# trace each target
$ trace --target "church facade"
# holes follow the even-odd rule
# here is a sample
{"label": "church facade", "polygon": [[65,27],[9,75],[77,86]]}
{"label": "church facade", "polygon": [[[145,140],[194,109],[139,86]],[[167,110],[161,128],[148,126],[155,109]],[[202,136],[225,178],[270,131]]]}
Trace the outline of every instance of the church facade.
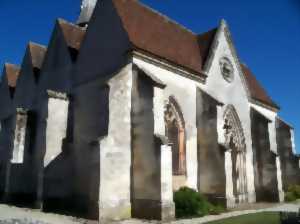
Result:
{"label": "church facade", "polygon": [[284,200],[284,193],[290,185],[300,184],[299,156],[295,154],[294,129],[277,115],[280,109],[256,79],[251,71],[240,59],[234,46],[228,26],[224,20],[215,28],[203,34],[196,34],[146,6],[136,0],[84,0],[77,24],[57,19],[48,47],[33,43],[29,43],[21,66],[5,63],[0,89],[0,118],[1,122],[0,141],[0,188],[1,200],[6,203],[37,208],[48,211],[101,220],[116,220],[134,218],[168,220],[175,217],[173,192],[184,186],[195,189],[209,198],[213,202],[235,207],[242,203],[269,202],[280,202]]}

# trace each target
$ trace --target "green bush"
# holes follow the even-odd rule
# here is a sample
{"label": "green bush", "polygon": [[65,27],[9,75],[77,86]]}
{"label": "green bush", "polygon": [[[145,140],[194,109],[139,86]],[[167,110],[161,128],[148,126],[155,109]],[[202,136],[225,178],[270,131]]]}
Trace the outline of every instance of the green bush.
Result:
{"label": "green bush", "polygon": [[225,211],[225,210],[221,205],[215,206],[208,202],[206,198],[204,196],[193,189],[187,187],[183,187],[178,190],[178,191],[174,193],[174,198],[176,213],[176,217],[179,218],[197,217],[201,217],[210,214],[219,214]]}
{"label": "green bush", "polygon": [[298,199],[300,199],[300,185],[292,185],[288,187],[288,191],[285,194],[285,201],[289,202],[296,201]]}
{"label": "green bush", "polygon": [[291,185],[290,187],[289,185],[288,192],[293,192],[295,196],[299,199],[300,197],[300,185]]}
{"label": "green bush", "polygon": [[225,206],[220,205],[216,205],[212,207],[214,208],[213,209],[210,213],[212,215],[218,215],[227,211],[226,210],[224,207]]}
{"label": "green bush", "polygon": [[293,192],[286,192],[285,195],[285,201],[288,202],[292,202],[297,200],[297,198]]}

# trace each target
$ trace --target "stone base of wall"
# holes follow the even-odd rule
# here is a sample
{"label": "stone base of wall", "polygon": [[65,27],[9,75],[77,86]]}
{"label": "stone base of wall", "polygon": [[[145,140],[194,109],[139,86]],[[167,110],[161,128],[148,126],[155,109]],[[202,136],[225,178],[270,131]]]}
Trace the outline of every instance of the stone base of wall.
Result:
{"label": "stone base of wall", "polygon": [[132,217],[140,219],[155,220],[169,221],[174,219],[175,217],[175,203],[171,202],[167,204],[162,204],[161,201],[156,200],[138,199],[132,202],[133,211]]}
{"label": "stone base of wall", "polygon": [[116,221],[130,219],[131,217],[131,205],[129,204],[121,204],[123,205],[113,206],[104,205],[106,206],[100,206],[99,213],[99,217],[100,223],[104,223],[112,221]]}
{"label": "stone base of wall", "polygon": [[227,204],[227,200],[225,196],[223,196],[215,194],[204,194],[205,196],[208,200],[210,202],[214,204],[226,206]]}

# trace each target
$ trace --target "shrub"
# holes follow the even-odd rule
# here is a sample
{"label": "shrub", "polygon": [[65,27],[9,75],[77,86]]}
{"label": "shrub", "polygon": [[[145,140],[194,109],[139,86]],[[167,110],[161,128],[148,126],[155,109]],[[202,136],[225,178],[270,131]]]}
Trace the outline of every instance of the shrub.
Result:
{"label": "shrub", "polygon": [[300,185],[291,185],[290,187],[289,185],[288,192],[293,192],[296,197],[299,198],[300,198]]}
{"label": "shrub", "polygon": [[297,199],[297,198],[293,192],[286,192],[285,195],[285,201],[290,202],[296,201]]}
{"label": "shrub", "polygon": [[296,201],[298,199],[300,199],[300,185],[292,185],[288,187],[288,191],[285,194],[285,201],[289,202]]}
{"label": "shrub", "polygon": [[213,205],[213,210],[209,213],[213,215],[218,215],[227,211],[226,210],[224,207],[225,206],[219,205],[215,205],[214,207]]}
{"label": "shrub", "polygon": [[225,210],[222,206],[218,205],[219,206],[214,206],[210,203],[207,200],[204,196],[193,189],[187,187],[183,187],[178,190],[178,191],[174,193],[174,197],[176,217],[179,218],[197,217],[201,217],[210,214],[219,214],[225,211]]}

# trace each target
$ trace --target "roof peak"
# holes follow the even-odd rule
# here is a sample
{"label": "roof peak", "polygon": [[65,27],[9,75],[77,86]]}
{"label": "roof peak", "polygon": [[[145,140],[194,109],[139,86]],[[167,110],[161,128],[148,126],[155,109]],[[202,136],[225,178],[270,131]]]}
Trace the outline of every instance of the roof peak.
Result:
{"label": "roof peak", "polygon": [[5,73],[7,80],[8,87],[9,86],[14,88],[15,87],[16,87],[17,80],[20,73],[20,67],[17,65],[10,63],[5,63],[4,66]]}
{"label": "roof peak", "polygon": [[69,22],[63,19],[59,19],[61,18],[57,19],[57,25],[56,25],[61,31],[65,41],[68,46],[69,47],[73,49],[79,50],[82,42],[85,35],[86,29],[75,24]]}
{"label": "roof peak", "polygon": [[17,69],[21,68],[17,65],[12,63],[6,62],[5,64],[4,62],[4,67],[13,67]]}
{"label": "roof peak", "polygon": [[43,45],[35,43],[30,41],[28,44],[28,50],[31,58],[32,66],[36,68],[41,68],[46,51],[47,51],[47,47]]}
{"label": "roof peak", "polygon": [[80,14],[77,21],[77,24],[87,24],[90,20],[93,13],[96,5],[98,1],[99,0],[82,0],[81,3],[81,9]]}

